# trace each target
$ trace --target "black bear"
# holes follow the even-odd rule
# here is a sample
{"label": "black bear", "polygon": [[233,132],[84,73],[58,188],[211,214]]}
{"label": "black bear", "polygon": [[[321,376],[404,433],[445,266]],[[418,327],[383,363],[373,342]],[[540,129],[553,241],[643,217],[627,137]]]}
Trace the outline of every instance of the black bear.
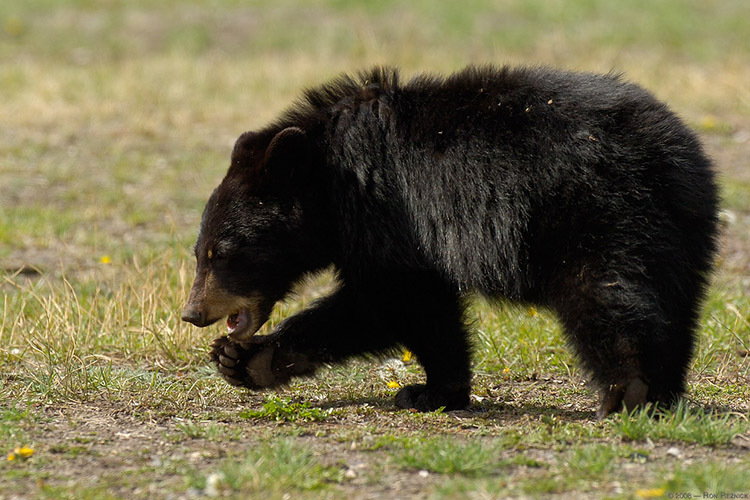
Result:
{"label": "black bear", "polygon": [[[385,353],[400,345],[413,351],[426,373],[426,383],[402,388],[395,398],[397,406],[425,411],[467,407],[472,373],[463,304],[468,293],[549,308],[559,316],[569,342],[601,392],[599,416],[651,402],[669,404],[683,392],[703,299],[717,248],[717,190],[712,167],[694,134],[663,104],[646,91],[615,76],[565,72],[545,68],[471,67],[447,77],[420,75],[402,84],[396,70],[378,67],[357,77],[343,76],[308,92],[275,123],[237,139],[226,176],[207,202],[195,247],[197,274],[182,318],[202,328],[227,316],[229,335],[216,340],[210,356],[227,382],[253,389],[277,387],[294,377],[312,375],[321,365],[341,362],[353,356]],[[282,322],[267,336],[253,336],[278,302],[300,278],[333,265],[339,283],[335,292]]]}

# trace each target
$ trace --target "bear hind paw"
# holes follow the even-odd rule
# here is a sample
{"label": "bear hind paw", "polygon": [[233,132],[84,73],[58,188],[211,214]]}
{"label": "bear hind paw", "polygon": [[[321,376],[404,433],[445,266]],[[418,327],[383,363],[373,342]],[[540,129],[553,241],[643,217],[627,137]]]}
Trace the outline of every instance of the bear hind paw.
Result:
{"label": "bear hind paw", "polygon": [[624,384],[614,384],[601,391],[601,404],[596,416],[601,420],[611,414],[619,411],[625,408],[630,411],[637,407],[645,407],[648,401],[649,386],[639,377],[635,377]]}
{"label": "bear hind paw", "polygon": [[414,409],[421,412],[430,412],[442,408],[445,410],[456,410],[466,408],[469,404],[469,396],[468,391],[462,390],[451,392],[434,391],[426,385],[420,384],[405,386],[397,394],[395,398],[395,403],[399,408],[406,409]]}

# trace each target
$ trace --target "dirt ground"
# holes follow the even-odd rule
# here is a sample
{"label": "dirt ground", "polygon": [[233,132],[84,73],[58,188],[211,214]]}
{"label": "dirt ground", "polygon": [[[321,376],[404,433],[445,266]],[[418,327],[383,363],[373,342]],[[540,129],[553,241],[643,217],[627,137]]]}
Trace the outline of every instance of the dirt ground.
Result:
{"label": "dirt ground", "polygon": [[[403,498],[426,498],[441,480],[438,475],[389,467],[383,475],[384,453],[372,444],[381,435],[433,432],[460,438],[487,438],[508,430],[566,422],[590,423],[594,418],[593,395],[582,391],[580,396],[571,398],[567,385],[584,385],[581,380],[558,379],[498,383],[493,398],[486,398],[470,410],[452,412],[426,419],[411,419],[396,411],[389,399],[333,400],[320,404],[321,408],[337,408],[337,413],[322,422],[307,422],[297,425],[270,421],[246,420],[237,417],[243,409],[262,406],[262,396],[245,394],[208,405],[202,404],[181,408],[180,415],[193,415],[198,423],[209,414],[218,437],[210,439],[192,439],[179,428],[187,419],[156,412],[151,408],[104,402],[74,403],[42,409],[40,420],[31,429],[32,439],[40,444],[35,452],[49,458],[44,465],[44,475],[31,490],[73,484],[83,489],[94,488],[103,481],[111,485],[106,491],[115,498],[203,498],[207,493],[187,484],[185,472],[191,470],[210,475],[228,458],[239,457],[271,436],[293,435],[296,442],[311,450],[323,465],[341,469],[347,479],[339,485],[335,498],[350,496],[360,499]],[[653,476],[655,470],[680,463],[686,466],[705,459],[706,448],[696,445],[650,441],[633,444],[636,457],[617,470],[619,480],[605,484],[606,491],[561,493],[555,498],[599,498],[602,493],[620,494],[618,485],[632,484]],[[737,436],[730,445],[711,449],[712,460],[731,464],[750,453],[750,436]],[[526,460],[555,465],[564,449],[540,445],[521,451]],[[546,405],[535,406],[531,401],[542,401],[563,393],[569,402],[553,411],[552,418]],[[516,467],[511,474],[511,481],[534,480],[535,467]],[[504,453],[502,458],[512,459],[520,450],[513,448]],[[490,491],[480,498],[495,498]],[[0,498],[24,498],[4,495],[0,492]],[[2,481],[10,492],[17,490]]]}

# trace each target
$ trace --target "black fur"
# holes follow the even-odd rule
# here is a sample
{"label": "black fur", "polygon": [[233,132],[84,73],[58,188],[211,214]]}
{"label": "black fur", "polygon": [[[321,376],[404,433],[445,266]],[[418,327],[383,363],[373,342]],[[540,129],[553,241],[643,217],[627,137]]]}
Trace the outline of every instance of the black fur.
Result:
{"label": "black fur", "polygon": [[[229,381],[250,387],[270,387],[356,355],[382,352],[402,343],[413,351],[426,370],[427,385],[405,388],[396,398],[398,405],[423,410],[464,407],[469,403],[470,359],[461,298],[468,292],[548,307],[559,315],[569,342],[602,391],[602,416],[626,404],[671,403],[685,388],[686,371],[692,355],[700,307],[716,250],[717,191],[711,166],[694,134],[653,95],[613,74],[604,76],[533,68],[470,68],[445,78],[423,74],[402,85],[395,70],[379,68],[355,77],[344,76],[311,91],[275,124],[239,138],[228,174],[207,205],[197,246],[199,256],[217,244],[232,248],[231,277],[224,288],[240,295],[258,291],[278,301],[301,275],[334,264],[341,284],[337,291],[279,325],[271,335],[242,342],[219,338],[212,356]],[[250,367],[261,352],[269,352],[271,378],[257,384],[258,367]]]}

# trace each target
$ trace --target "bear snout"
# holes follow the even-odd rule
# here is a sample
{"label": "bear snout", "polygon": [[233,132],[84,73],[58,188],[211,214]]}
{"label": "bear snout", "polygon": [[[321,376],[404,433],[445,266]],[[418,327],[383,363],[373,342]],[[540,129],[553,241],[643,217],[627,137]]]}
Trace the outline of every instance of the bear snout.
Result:
{"label": "bear snout", "polygon": [[188,322],[198,327],[203,327],[208,326],[209,322],[207,322],[206,318],[206,314],[201,310],[195,307],[188,303],[183,310],[181,317],[182,321]]}

